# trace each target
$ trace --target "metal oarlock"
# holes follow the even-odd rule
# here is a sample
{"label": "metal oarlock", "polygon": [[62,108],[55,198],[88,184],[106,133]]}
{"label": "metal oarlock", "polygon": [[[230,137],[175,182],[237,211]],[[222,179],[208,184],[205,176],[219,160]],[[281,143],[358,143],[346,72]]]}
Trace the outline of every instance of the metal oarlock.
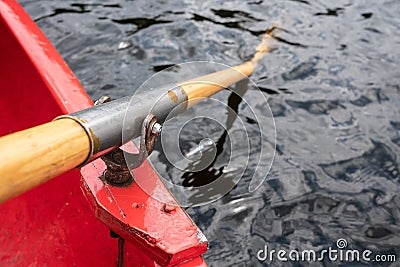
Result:
{"label": "metal oarlock", "polygon": [[[126,152],[124,157],[124,151],[118,147],[101,157],[106,164],[107,168],[104,173],[104,179],[110,184],[116,186],[127,186],[133,182],[133,176],[130,171],[141,165],[153,151],[156,138],[161,132],[162,126],[157,121],[157,117],[149,113],[143,121],[141,129],[139,149],[139,153],[135,154]],[[93,104],[97,106],[111,101],[111,98],[107,96],[103,96]],[[128,167],[126,161],[130,163]]]}
{"label": "metal oarlock", "polygon": [[[157,266],[174,266],[184,262],[195,261],[197,266],[205,266],[204,260],[199,256],[206,251],[208,246],[207,241],[201,231],[179,205],[160,179],[157,174],[145,160],[153,151],[156,138],[160,135],[162,127],[160,123],[165,120],[164,114],[159,118],[156,114],[147,112],[140,122],[139,118],[140,114],[127,112],[137,119],[139,132],[136,136],[130,133],[120,138],[126,142],[140,135],[138,153],[134,154],[126,152],[134,147],[132,143],[120,148],[116,148],[86,166],[82,168],[81,188],[94,210],[97,217],[110,228],[113,237],[118,237],[118,266],[124,266],[124,240],[141,248],[142,252],[153,261],[157,262]],[[168,198],[170,203],[163,203],[144,191],[139,184],[134,182],[134,177],[144,177],[156,192]],[[105,103],[111,99],[103,97],[96,102],[96,108],[107,105],[113,105],[117,100]],[[175,225],[171,229],[170,225]]]}
{"label": "metal oarlock", "polygon": [[[136,94],[134,97],[126,97],[111,101],[108,97],[103,97],[97,101],[97,105],[91,108],[70,114],[58,117],[55,119],[61,119],[65,118],[74,120],[85,130],[90,140],[90,154],[85,162],[80,165],[84,165],[92,160],[101,156],[137,137],[142,136],[142,123],[146,118],[148,114],[152,114],[157,117],[158,123],[163,123],[167,117],[171,118],[184,111],[188,105],[188,97],[183,89],[177,85],[171,85],[150,90],[146,92]],[[154,124],[154,130],[155,134],[161,126],[158,124]]]}
{"label": "metal oarlock", "polygon": [[[142,123],[142,129],[140,139],[139,153],[135,154],[126,152],[119,148],[117,148],[106,154],[101,157],[107,166],[104,176],[105,180],[109,183],[116,186],[128,186],[133,180],[133,174],[131,174],[131,170],[135,169],[141,165],[153,151],[156,138],[161,133],[161,125],[157,123],[157,119],[153,114],[149,114]],[[130,164],[126,165],[128,161]]]}

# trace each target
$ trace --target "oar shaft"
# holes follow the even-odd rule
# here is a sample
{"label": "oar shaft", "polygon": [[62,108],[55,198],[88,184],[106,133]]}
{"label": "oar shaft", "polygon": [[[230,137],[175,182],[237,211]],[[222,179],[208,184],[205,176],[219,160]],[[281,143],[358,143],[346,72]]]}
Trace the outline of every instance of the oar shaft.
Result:
{"label": "oar shaft", "polygon": [[22,131],[0,138],[0,203],[31,189],[56,176],[79,165],[80,163],[84,162],[89,155],[89,139],[83,128],[73,120],[65,119],[54,121],[26,130]]}
{"label": "oar shaft", "polygon": [[149,113],[156,116],[159,123],[163,123],[166,119],[170,119],[174,117],[199,101],[212,95],[237,82],[250,75],[254,71],[254,66],[250,61],[244,64],[199,77],[174,85],[159,88],[137,94],[132,97],[127,97],[116,100],[65,116],[61,116],[61,118],[67,117],[79,123],[86,131],[91,141],[91,155],[88,160],[94,159],[108,150],[119,146],[140,135],[143,121]]}
{"label": "oar shaft", "polygon": [[214,94],[252,74],[254,70],[254,64],[250,62],[243,63],[244,64],[229,68],[213,73],[183,82],[178,84],[178,85],[182,87],[186,93],[189,101],[189,106],[193,105],[203,98],[207,98]]}
{"label": "oar shaft", "polygon": [[150,112],[157,117],[158,122],[162,123],[167,119],[175,116],[200,100],[210,96],[250,75],[254,69],[253,63],[249,62],[244,64],[190,80],[168,88],[161,88],[130,97],[117,100],[58,118],[52,122],[0,138],[0,204],[10,198],[20,194],[66,171],[86,163],[104,153],[140,135],[143,120]]}

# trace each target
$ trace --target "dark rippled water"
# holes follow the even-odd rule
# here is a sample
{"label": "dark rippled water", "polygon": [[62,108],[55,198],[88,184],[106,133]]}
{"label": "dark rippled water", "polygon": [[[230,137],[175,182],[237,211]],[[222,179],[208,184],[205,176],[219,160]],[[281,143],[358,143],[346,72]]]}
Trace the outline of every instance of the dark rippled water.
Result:
{"label": "dark rippled water", "polygon": [[[393,254],[400,260],[400,177],[399,168],[400,146],[400,33],[400,2],[395,0],[369,1],[321,1],[294,0],[278,1],[249,0],[245,1],[143,1],[24,1],[22,4],[63,56],[93,99],[107,94],[114,98],[132,94],[142,82],[156,72],[174,64],[196,60],[210,60],[231,65],[239,64],[250,57],[263,32],[275,26],[275,49],[262,60],[252,78],[266,96],[275,118],[277,133],[277,151],[274,163],[266,182],[254,193],[248,193],[246,183],[239,183],[227,196],[209,205],[187,210],[209,239],[211,249],[204,256],[210,266],[260,266],[268,263],[257,261],[256,253],[266,245],[271,249],[314,249],[318,251],[335,245],[337,239],[345,237],[351,249],[370,249],[376,253]],[[214,129],[211,123],[200,129],[212,137],[221,136],[222,132]],[[222,153],[221,160],[213,166],[217,171],[224,164]],[[314,264],[319,266],[340,264],[326,261]],[[253,121],[243,115],[243,119],[250,125]],[[271,266],[280,266],[282,262],[274,261]],[[229,93],[222,99],[228,103]],[[190,133],[184,139],[190,139]]]}

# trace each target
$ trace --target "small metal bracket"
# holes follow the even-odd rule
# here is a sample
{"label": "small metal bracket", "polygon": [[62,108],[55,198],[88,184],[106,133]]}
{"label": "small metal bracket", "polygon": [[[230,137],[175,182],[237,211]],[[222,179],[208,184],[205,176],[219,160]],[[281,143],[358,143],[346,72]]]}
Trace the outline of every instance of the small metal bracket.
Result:
{"label": "small metal bracket", "polygon": [[134,154],[125,152],[125,156],[129,164],[129,169],[134,169],[140,166],[144,161],[153,151],[156,138],[161,132],[161,125],[157,121],[157,117],[152,114],[148,114],[144,120],[142,126],[139,147],[139,154]]}

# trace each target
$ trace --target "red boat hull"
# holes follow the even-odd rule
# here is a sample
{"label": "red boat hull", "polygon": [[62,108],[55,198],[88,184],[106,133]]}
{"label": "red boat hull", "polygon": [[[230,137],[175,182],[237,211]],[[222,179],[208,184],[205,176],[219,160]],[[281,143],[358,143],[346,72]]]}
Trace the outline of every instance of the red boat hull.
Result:
{"label": "red boat hull", "polygon": [[[108,228],[96,219],[80,189],[80,170],[72,170],[18,197],[0,205],[0,266],[115,266],[117,262],[117,240],[110,237]],[[57,116],[90,107],[93,103],[65,62],[32,20],[15,1],[0,1],[0,59],[1,86],[0,95],[0,136],[40,124],[51,120]],[[125,241],[125,266],[158,266],[153,261],[130,244]],[[199,257],[185,264],[187,266],[205,266],[203,259]],[[24,146],[24,139],[19,145]]]}

